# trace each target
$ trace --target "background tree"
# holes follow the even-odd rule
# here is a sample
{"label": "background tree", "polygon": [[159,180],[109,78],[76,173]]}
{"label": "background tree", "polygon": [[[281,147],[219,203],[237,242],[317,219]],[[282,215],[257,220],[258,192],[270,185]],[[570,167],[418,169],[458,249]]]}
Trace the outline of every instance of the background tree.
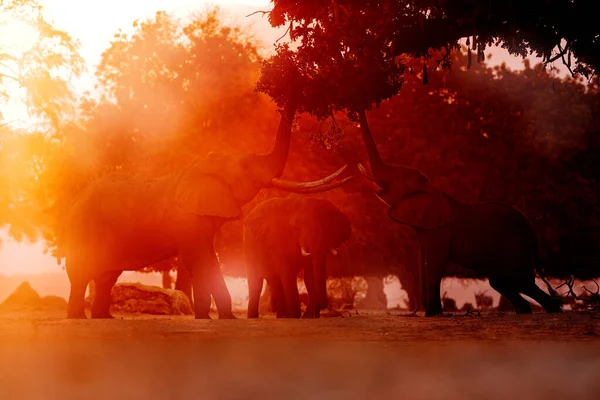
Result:
{"label": "background tree", "polygon": [[[40,118],[40,123],[46,123],[45,128],[59,129],[61,116],[72,106],[73,97],[68,81],[82,72],[84,67],[83,59],[79,55],[79,43],[64,31],[57,29],[45,19],[42,7],[34,0],[0,0],[0,22],[6,29],[14,29],[12,35],[23,35],[28,27],[32,28],[35,38],[29,47],[20,51],[0,48],[0,102],[5,104],[12,98],[17,97],[24,102],[31,116]],[[3,118],[0,112],[0,123]]]}
{"label": "background tree", "polygon": [[[79,44],[65,32],[55,28],[44,18],[43,9],[35,0],[0,0],[0,25],[4,30],[1,35],[23,36],[26,32],[31,34],[32,43],[23,43],[20,49],[0,46],[0,227],[8,227],[8,235],[18,241],[25,239],[32,241],[37,239],[46,220],[40,201],[43,196],[39,182],[49,162],[54,156],[57,146],[56,136],[67,118],[72,116],[74,98],[68,80],[83,71],[83,61],[79,54]],[[6,109],[21,103],[37,123],[21,128],[13,126]]]}

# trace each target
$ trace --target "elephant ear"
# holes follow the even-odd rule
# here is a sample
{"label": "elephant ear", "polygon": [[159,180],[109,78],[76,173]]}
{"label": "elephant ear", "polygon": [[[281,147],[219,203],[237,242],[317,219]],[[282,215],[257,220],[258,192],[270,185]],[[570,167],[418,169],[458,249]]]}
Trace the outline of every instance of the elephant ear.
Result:
{"label": "elephant ear", "polygon": [[425,229],[433,229],[445,226],[450,222],[450,208],[448,203],[444,196],[440,193],[434,193],[423,191],[416,191],[406,196],[388,210],[387,215],[397,222],[409,225],[416,228]]}
{"label": "elephant ear", "polygon": [[177,182],[173,193],[174,206],[182,212],[206,216],[213,216],[227,218],[235,218],[241,216],[241,210],[235,201],[233,194],[229,186],[216,177],[209,175],[198,175],[190,173],[184,173]]}

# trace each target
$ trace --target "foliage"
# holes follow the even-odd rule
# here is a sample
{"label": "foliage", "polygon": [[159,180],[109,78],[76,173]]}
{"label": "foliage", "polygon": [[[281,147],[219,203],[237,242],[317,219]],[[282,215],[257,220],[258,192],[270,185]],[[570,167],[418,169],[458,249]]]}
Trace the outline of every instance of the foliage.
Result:
{"label": "foliage", "polygon": [[59,128],[61,120],[74,99],[68,84],[69,80],[83,71],[84,63],[78,52],[80,44],[64,31],[57,29],[44,18],[42,7],[34,0],[2,0],[0,4],[0,23],[6,27],[18,29],[11,34],[22,35],[22,29],[32,27],[36,37],[29,47],[19,52],[0,47],[0,98],[4,103],[12,97],[24,94],[22,99],[32,116],[41,118],[55,130]]}
{"label": "foliage", "polygon": [[[31,26],[32,41],[19,52],[12,48],[0,48],[0,106],[4,107],[22,101],[31,115],[45,125],[38,130],[30,131],[14,128],[5,123],[0,112],[0,227],[8,226],[8,233],[13,239],[35,241],[38,237],[40,228],[44,226],[46,218],[39,200],[44,196],[40,179],[45,172],[49,161],[54,156],[59,144],[53,137],[59,130],[74,99],[67,80],[83,71],[83,62],[78,52],[79,44],[66,33],[53,27],[43,16],[43,10],[35,0],[0,1],[0,25],[7,29],[25,29]],[[24,33],[19,30],[11,33],[16,35]]]}
{"label": "foliage", "polygon": [[[269,21],[273,27],[288,25],[289,39],[296,46],[292,53],[285,44],[279,47],[276,55],[266,62],[259,88],[281,104],[289,97],[286,83],[271,84],[270,64],[277,64],[282,57],[294,61],[304,96],[301,101],[302,108],[318,116],[326,115],[325,109],[344,109],[351,112],[371,108],[372,103],[376,104],[397,94],[401,86],[405,59],[416,57],[434,58],[439,66],[448,67],[451,50],[456,49],[460,40],[467,37],[467,46],[477,52],[477,60],[481,61],[485,47],[494,44],[500,44],[512,54],[523,56],[534,53],[548,61],[560,59],[575,72],[591,77],[600,63],[600,49],[599,32],[593,12],[593,4],[587,1],[555,0],[537,0],[525,2],[507,2],[484,0],[407,1],[403,0],[366,1],[359,2],[348,0],[322,1],[274,0],[274,7],[269,13]],[[311,96],[315,88],[324,88],[320,97]],[[423,66],[424,76],[428,70]],[[551,53],[558,48],[558,54]]]}

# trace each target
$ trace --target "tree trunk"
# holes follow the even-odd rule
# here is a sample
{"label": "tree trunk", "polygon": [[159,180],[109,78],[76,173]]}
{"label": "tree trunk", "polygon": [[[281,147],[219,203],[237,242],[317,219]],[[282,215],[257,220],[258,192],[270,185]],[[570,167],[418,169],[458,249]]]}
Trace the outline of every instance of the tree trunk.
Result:
{"label": "tree trunk", "polygon": [[183,292],[188,298],[193,308],[192,284],[191,277],[188,270],[182,266],[177,267],[177,276],[175,285],[175,289]]}
{"label": "tree trunk", "polygon": [[359,308],[368,309],[387,310],[387,297],[384,291],[384,285],[383,278],[379,276],[366,276],[365,279],[367,282],[367,292],[366,296],[362,301]]}

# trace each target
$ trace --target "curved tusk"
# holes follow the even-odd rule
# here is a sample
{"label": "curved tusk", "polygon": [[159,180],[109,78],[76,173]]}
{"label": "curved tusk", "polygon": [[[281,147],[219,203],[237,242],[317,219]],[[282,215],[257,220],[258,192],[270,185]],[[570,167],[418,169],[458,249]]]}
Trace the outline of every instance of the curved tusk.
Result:
{"label": "curved tusk", "polygon": [[376,181],[375,177],[368,172],[362,163],[358,163],[357,166],[360,172],[368,179],[374,182],[376,182]]}
{"label": "curved tusk", "polygon": [[313,188],[297,190],[292,190],[288,189],[288,191],[300,193],[305,194],[322,192],[334,189],[342,185],[355,177],[349,176],[335,182],[330,182],[326,184]]}
{"label": "curved tusk", "polygon": [[306,251],[302,246],[301,249],[301,254],[304,256],[310,256],[310,253]]}
{"label": "curved tusk", "polygon": [[383,203],[388,206],[391,206],[386,200],[382,198],[379,194],[375,193],[375,196]]}
{"label": "curved tusk", "polygon": [[334,179],[342,173],[346,169],[347,165],[345,165],[330,175],[319,180],[308,182],[299,182],[289,181],[278,178],[273,178],[271,181],[272,185],[278,188],[286,190],[297,190],[310,189],[318,187],[328,183]]}
{"label": "curved tusk", "polygon": [[338,255],[338,251],[334,248],[330,248],[330,251],[333,256],[337,256]]}

